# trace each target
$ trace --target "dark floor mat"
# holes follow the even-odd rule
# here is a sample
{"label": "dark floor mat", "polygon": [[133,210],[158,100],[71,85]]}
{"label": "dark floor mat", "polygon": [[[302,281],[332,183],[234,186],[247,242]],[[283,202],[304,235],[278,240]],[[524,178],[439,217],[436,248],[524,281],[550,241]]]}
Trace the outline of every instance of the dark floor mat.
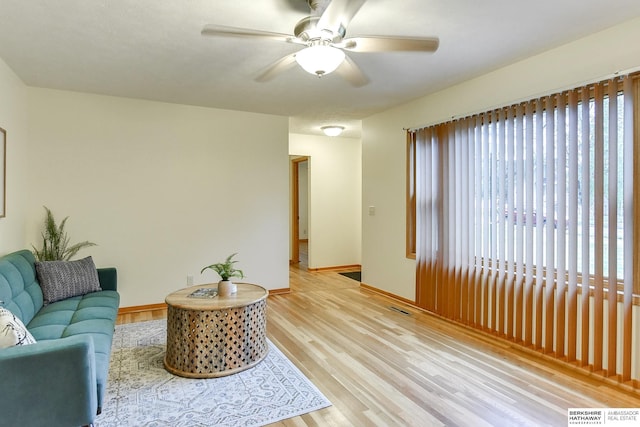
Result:
{"label": "dark floor mat", "polygon": [[353,272],[344,272],[338,273],[346,277],[350,278],[359,282],[361,282],[361,271],[357,271]]}

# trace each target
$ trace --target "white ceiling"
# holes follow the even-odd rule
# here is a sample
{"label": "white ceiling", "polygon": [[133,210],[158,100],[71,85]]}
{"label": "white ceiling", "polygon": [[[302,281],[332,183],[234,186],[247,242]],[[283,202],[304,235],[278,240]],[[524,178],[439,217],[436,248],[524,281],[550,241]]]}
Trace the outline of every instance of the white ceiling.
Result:
{"label": "white ceiling", "polygon": [[625,21],[640,16],[640,0],[368,0],[348,26],[347,36],[366,35],[433,36],[440,37],[440,47],[436,53],[349,53],[369,78],[371,83],[361,88],[353,88],[334,73],[319,79],[296,67],[265,83],[254,82],[253,78],[274,61],[300,48],[291,44],[242,38],[203,37],[199,34],[205,24],[217,24],[291,34],[297,21],[309,14],[305,0],[0,0],[0,56],[27,85],[193,105],[290,116],[291,132],[316,134],[323,124],[342,124],[348,128],[344,136],[359,137],[362,118]]}

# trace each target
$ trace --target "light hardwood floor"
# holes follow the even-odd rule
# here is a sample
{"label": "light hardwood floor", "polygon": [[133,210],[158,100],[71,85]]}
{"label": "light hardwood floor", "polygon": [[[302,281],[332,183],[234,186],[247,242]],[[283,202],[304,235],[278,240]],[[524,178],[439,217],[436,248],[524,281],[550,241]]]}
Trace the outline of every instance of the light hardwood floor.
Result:
{"label": "light hardwood floor", "polygon": [[[616,389],[601,381],[511,347],[508,343],[465,329],[378,294],[360,288],[359,283],[334,272],[309,272],[294,265],[290,270],[291,293],[271,296],[268,300],[268,337],[334,403],[331,407],[279,422],[277,426],[539,426],[567,426],[567,408],[640,407],[640,394]],[[164,317],[163,309],[151,312],[123,315],[119,322],[150,320]],[[397,312],[391,306],[406,311],[408,315]]]}

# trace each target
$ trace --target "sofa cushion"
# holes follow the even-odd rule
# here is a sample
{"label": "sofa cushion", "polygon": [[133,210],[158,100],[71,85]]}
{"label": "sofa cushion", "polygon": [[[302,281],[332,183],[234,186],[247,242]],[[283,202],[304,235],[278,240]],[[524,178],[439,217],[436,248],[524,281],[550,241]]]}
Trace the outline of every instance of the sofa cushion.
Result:
{"label": "sofa cushion", "polygon": [[20,319],[8,310],[4,308],[0,308],[0,348],[5,348],[17,345],[21,345],[32,344],[36,342],[34,338],[24,325]]}
{"label": "sofa cushion", "polygon": [[45,340],[58,339],[78,333],[94,332],[103,333],[102,326],[93,330],[78,330],[75,324],[98,319],[105,320],[110,325],[110,332],[113,333],[113,326],[117,317],[119,301],[119,294],[115,291],[99,291],[58,301],[44,306],[27,326],[33,335],[38,341]]}
{"label": "sofa cushion", "polygon": [[22,250],[4,256],[0,258],[0,296],[1,306],[9,310],[19,318],[24,324],[28,324],[43,305],[42,289],[36,279],[36,273],[34,264],[35,260],[32,252],[27,250]]}
{"label": "sofa cushion", "polygon": [[75,261],[43,261],[35,263],[38,279],[43,292],[44,302],[46,304],[77,296],[83,295],[101,290],[96,267],[91,256]]}

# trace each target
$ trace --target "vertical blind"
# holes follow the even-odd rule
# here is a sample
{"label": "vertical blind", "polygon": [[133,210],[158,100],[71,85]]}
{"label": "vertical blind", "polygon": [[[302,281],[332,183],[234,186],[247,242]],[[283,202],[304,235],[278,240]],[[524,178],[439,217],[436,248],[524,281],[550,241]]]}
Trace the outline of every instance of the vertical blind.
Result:
{"label": "vertical blind", "polygon": [[632,380],[632,336],[639,333],[633,322],[633,279],[633,126],[633,78],[625,76],[520,104],[409,132],[409,165],[412,172],[409,189],[415,208],[415,246],[417,265],[417,305],[440,315],[498,335],[563,360],[626,381]]}

